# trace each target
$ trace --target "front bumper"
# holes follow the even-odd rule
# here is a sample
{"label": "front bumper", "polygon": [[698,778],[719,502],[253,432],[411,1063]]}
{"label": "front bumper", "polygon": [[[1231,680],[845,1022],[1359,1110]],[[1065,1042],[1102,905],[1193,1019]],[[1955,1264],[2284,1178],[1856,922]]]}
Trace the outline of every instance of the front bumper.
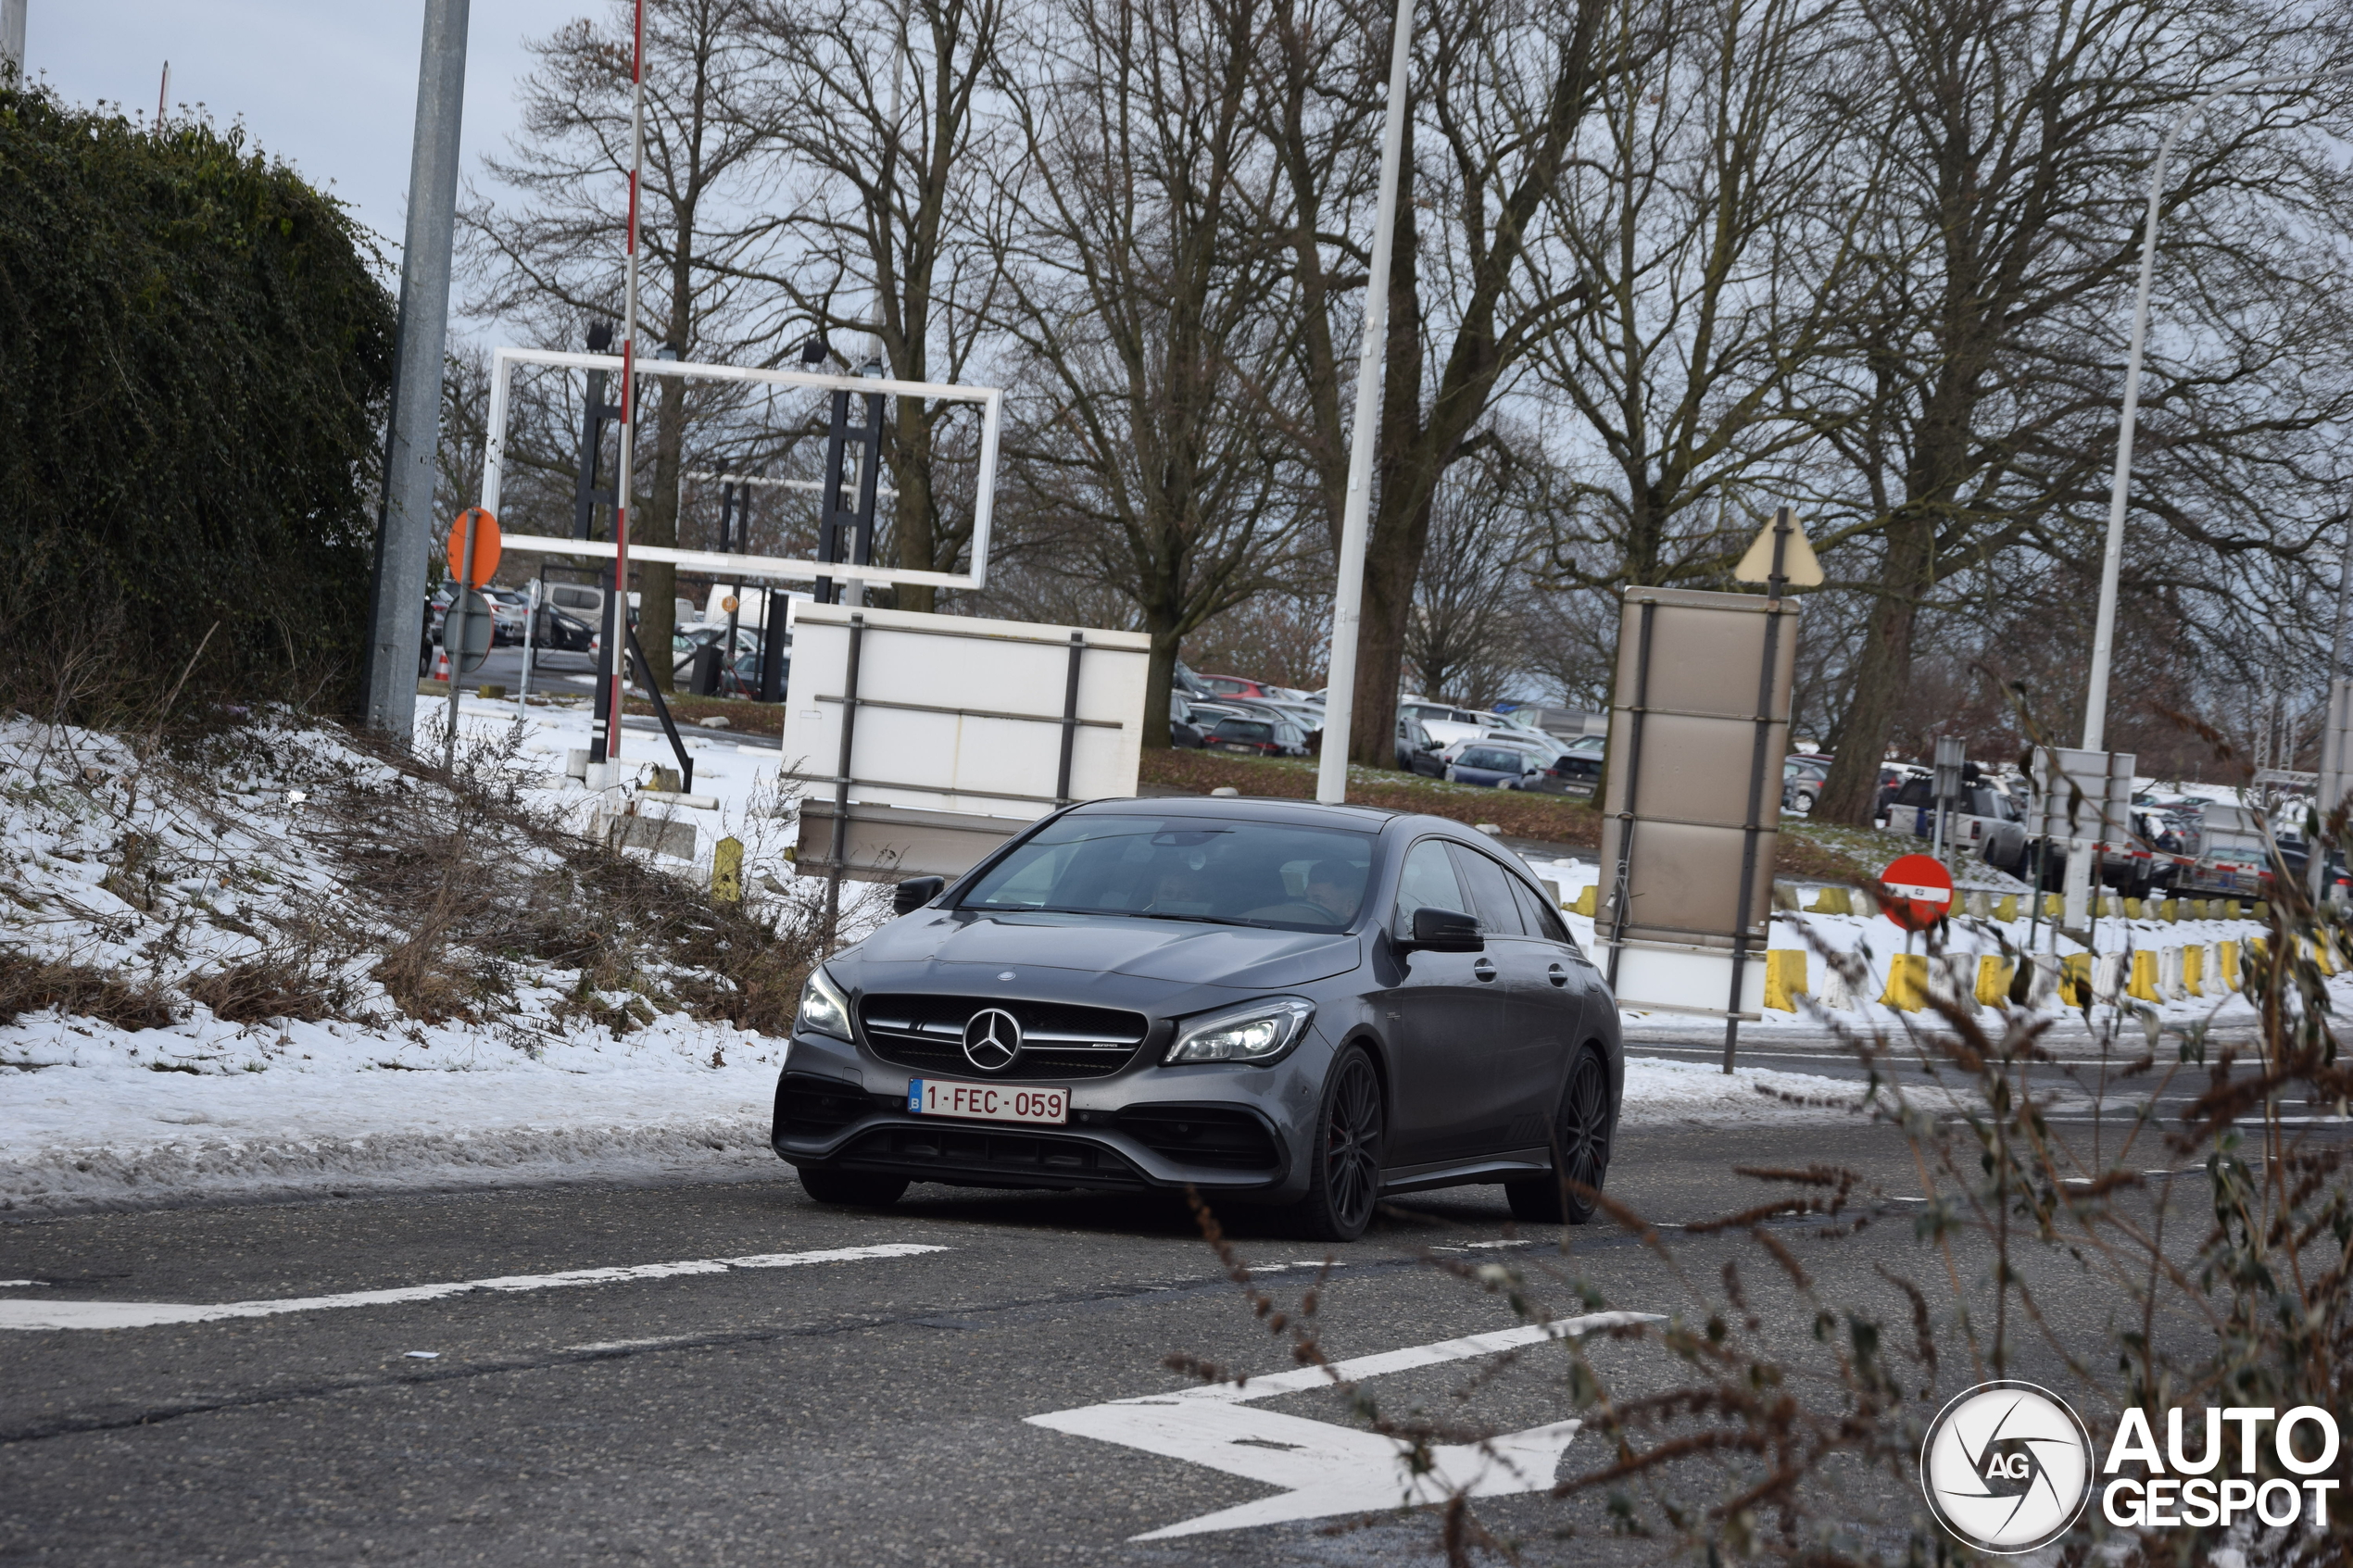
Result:
{"label": "front bumper", "polygon": [[824,1037],[796,1036],[776,1092],[771,1146],[787,1162],[970,1186],[1127,1190],[1193,1188],[1279,1200],[1298,1196],[1304,1186],[1286,1110],[1302,1103],[1291,1081],[1307,1044],[1274,1068],[1184,1072],[1072,1083],[1071,1122],[1059,1127],[912,1115],[905,1110],[908,1070],[866,1060],[854,1047]]}

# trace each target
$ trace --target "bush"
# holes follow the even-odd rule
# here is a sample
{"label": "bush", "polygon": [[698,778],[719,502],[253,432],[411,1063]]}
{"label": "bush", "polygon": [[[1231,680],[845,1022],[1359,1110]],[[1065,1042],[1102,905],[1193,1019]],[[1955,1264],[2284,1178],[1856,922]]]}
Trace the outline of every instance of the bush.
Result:
{"label": "bush", "polygon": [[379,432],[392,369],[394,312],[374,257],[341,205],[245,145],[244,132],[183,122],[149,132],[119,116],[69,110],[44,90],[0,88],[0,343],[6,343],[9,374],[0,385],[0,549],[12,565],[0,595],[0,702],[79,722],[154,721],[184,671],[185,694],[341,702],[357,672],[367,620]]}

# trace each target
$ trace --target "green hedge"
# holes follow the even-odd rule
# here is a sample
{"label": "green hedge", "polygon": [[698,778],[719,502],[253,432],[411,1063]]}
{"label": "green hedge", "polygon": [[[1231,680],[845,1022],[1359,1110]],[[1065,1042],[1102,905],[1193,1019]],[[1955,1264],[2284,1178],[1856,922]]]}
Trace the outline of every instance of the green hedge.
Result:
{"label": "green hedge", "polygon": [[341,705],[353,689],[365,634],[382,422],[393,361],[395,314],[377,257],[340,205],[246,145],[242,132],[178,123],[153,133],[119,116],[69,110],[45,91],[0,89],[0,700],[46,715],[100,722],[157,718],[161,699],[204,644],[184,696]]}

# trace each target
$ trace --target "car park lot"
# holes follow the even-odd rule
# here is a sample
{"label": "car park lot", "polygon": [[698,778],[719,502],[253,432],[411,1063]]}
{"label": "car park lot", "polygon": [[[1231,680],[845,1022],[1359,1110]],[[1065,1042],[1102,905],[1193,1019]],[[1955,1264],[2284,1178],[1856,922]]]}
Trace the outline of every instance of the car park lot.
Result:
{"label": "car park lot", "polygon": [[[99,1302],[137,1320],[157,1304],[243,1304],[240,1316],[110,1328],[0,1328],[12,1373],[0,1389],[0,1550],[38,1562],[811,1562],[1378,1563],[1438,1562],[1436,1517],[1378,1510],[1362,1485],[1379,1447],[1327,1392],[1285,1386],[1139,1437],[1132,1400],[1190,1387],[1163,1359],[1188,1353],[1259,1374],[1295,1372],[1285,1336],[1267,1334],[1177,1198],[917,1188],[887,1214],[817,1206],[781,1166],[750,1180],[668,1185],[582,1185],[61,1217],[0,1225],[1,1323]],[[1519,1326],[1501,1299],[1444,1270],[1504,1261],[1573,1312],[1572,1276],[1614,1310],[1675,1314],[1692,1299],[1649,1242],[1604,1216],[1581,1228],[1515,1227],[1498,1188],[1472,1186],[1392,1201],[1356,1244],[1304,1245],[1239,1209],[1227,1214],[1237,1255],[1287,1311],[1325,1269],[1318,1317],[1334,1357],[1419,1351],[1367,1386],[1398,1409],[1419,1402],[1508,1434],[1541,1433],[1573,1416],[1553,1355],[1446,1344]],[[1759,1188],[1731,1167],[1846,1166],[1883,1221],[1834,1248],[1810,1246],[1812,1220],[1790,1231],[1825,1298],[1866,1301],[1897,1322],[1906,1309],[1879,1273],[1928,1269],[1908,1223],[1919,1181],[1908,1149],[1891,1131],[1851,1117],[1739,1128],[1650,1123],[1628,1131],[1609,1185],[1616,1198],[1660,1227],[1687,1278],[1711,1279],[1743,1242],[1679,1229],[1754,1204]],[[1480,1512],[1534,1563],[1645,1562],[1644,1543],[1612,1537],[1599,1500],[1552,1501],[1491,1478]],[[1635,1389],[1672,1374],[1655,1344],[1598,1347],[1594,1363]],[[1572,1435],[1530,1486],[1600,1461]],[[1757,1041],[1833,1072],[1826,1040]],[[1809,1315],[1789,1309],[1777,1339],[1802,1355]],[[2104,1310],[2080,1293],[2045,1298],[2060,1319]],[[1696,1034],[1667,1031],[1634,1050],[1705,1048]],[[1904,1501],[1866,1480],[1849,1512]],[[1766,1270],[1751,1283],[1768,1309],[1789,1308]]]}

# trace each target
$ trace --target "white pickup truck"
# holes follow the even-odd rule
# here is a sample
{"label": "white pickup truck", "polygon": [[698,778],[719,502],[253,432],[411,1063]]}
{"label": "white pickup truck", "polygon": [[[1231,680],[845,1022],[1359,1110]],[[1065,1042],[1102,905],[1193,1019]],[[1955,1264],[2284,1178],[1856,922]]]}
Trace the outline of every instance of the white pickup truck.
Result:
{"label": "white pickup truck", "polygon": [[2261,810],[2255,808],[2211,802],[2202,808],[2178,882],[2183,892],[2260,897],[2271,879],[2271,847]]}

